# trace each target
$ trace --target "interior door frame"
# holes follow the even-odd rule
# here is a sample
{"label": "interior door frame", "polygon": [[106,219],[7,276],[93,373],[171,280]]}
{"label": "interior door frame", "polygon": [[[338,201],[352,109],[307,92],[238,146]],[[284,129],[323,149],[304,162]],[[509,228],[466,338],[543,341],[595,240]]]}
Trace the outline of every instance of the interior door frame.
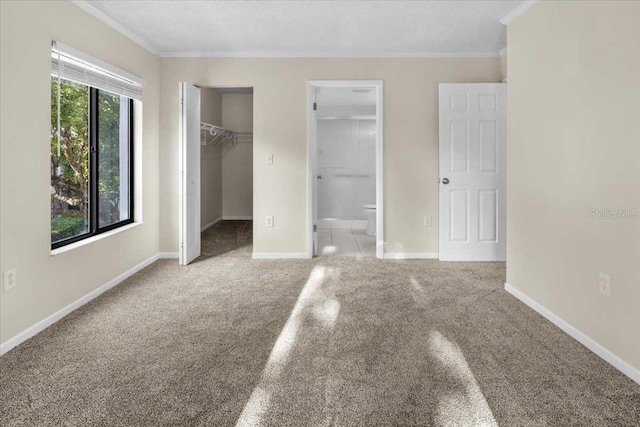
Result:
{"label": "interior door frame", "polygon": [[[182,102],[183,96],[183,88],[182,83],[190,84],[200,89],[250,88],[253,90],[253,97],[255,101],[255,85],[252,83],[222,84],[211,84],[203,85],[180,81],[179,84],[179,97],[178,101],[179,119],[179,130],[178,149],[179,167],[178,174],[179,202],[178,225],[179,234],[178,251],[178,259],[180,265],[186,265],[184,262],[186,253],[186,249],[182,247],[183,238],[188,226],[187,219],[184,213],[186,206],[184,171],[186,171],[185,156],[184,134],[185,130],[183,126],[184,106]],[[253,169],[252,185],[255,189],[255,144],[252,144],[253,151],[252,155]],[[254,235],[256,230],[255,213],[255,190],[253,193],[253,229]],[[201,203],[201,196],[199,191],[197,197],[199,201],[199,206]],[[255,125],[255,102],[253,114]],[[197,226],[201,229],[201,223]],[[174,254],[171,258],[175,258]]]}
{"label": "interior door frame", "polygon": [[307,84],[307,223],[307,258],[313,258],[314,246],[313,225],[313,200],[314,196],[313,187],[313,165],[317,157],[317,150],[313,150],[313,139],[317,137],[313,132],[313,121],[317,120],[314,113],[313,106],[315,92],[317,88],[325,87],[334,88],[375,88],[377,96],[376,105],[376,257],[380,259],[384,258],[384,181],[383,177],[384,155],[383,145],[384,137],[384,125],[383,80],[309,80]]}

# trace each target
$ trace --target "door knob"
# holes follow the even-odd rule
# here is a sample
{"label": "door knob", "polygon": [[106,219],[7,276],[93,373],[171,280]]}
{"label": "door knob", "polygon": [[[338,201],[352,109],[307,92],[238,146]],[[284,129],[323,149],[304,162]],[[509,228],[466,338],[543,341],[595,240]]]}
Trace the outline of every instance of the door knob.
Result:
{"label": "door knob", "polygon": [[446,185],[447,184],[450,182],[448,178],[443,178],[440,182]]}
{"label": "door knob", "polygon": [[318,179],[322,179],[322,177],[323,176],[319,175],[315,178]]}

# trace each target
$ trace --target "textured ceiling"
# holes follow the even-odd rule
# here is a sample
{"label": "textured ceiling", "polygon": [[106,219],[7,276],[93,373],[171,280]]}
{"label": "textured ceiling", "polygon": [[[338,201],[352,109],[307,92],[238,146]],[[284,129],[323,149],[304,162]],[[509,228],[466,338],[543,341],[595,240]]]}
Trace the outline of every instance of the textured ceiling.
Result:
{"label": "textured ceiling", "polygon": [[423,56],[458,53],[483,55],[495,54],[506,45],[506,30],[499,20],[522,3],[522,0],[500,1],[238,1],[92,0],[75,2],[86,9],[107,17],[161,54],[167,56]]}

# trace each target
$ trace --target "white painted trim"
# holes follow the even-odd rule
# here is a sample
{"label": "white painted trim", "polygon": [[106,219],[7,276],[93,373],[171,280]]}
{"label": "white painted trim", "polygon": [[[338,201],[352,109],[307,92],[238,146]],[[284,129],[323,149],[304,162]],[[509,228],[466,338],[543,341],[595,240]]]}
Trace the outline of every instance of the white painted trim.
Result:
{"label": "white painted trim", "polygon": [[384,87],[382,81],[378,81],[377,92],[376,113],[377,117],[376,124],[376,204],[376,257],[380,259],[384,259],[384,214],[385,210],[384,199],[384,96],[383,98]]}
{"label": "white painted trim", "polygon": [[[314,127],[314,122],[317,118],[312,107],[312,103],[316,102],[315,91],[315,87],[307,81],[307,124],[306,128],[307,132],[307,165],[307,189],[306,193],[307,211],[307,220],[306,224],[307,230],[307,244],[306,246],[307,258],[313,258],[314,252],[314,233],[313,229],[314,225],[314,194],[313,189],[314,183],[313,168],[315,156],[317,156],[317,144],[312,144],[317,134],[317,120]],[[316,147],[315,154],[313,151],[313,147]],[[314,135],[313,129],[316,131]]]}
{"label": "white painted trim", "polygon": [[179,141],[178,148],[179,170],[178,174],[179,190],[179,245],[178,249],[179,257],[179,265],[186,265],[186,250],[184,241],[186,233],[187,223],[185,212],[186,212],[186,197],[185,180],[184,176],[186,172],[186,134],[184,121],[186,114],[184,104],[184,93],[186,90],[186,82],[179,82],[179,101],[178,105],[179,111]]}
{"label": "white painted trim", "polygon": [[137,227],[143,225],[143,222],[133,222],[133,223],[119,227],[109,231],[84,239],[77,242],[73,243],[51,250],[50,256],[57,256],[84,246],[91,244],[95,242],[103,239]]}
{"label": "white painted trim", "polygon": [[452,258],[439,256],[440,261],[447,262],[505,262],[507,258],[481,258],[470,256],[461,256],[457,255]]}
{"label": "white painted trim", "polygon": [[253,259],[308,259],[307,253],[283,253],[279,252],[273,253],[265,253],[255,252],[251,255]]}
{"label": "white painted trim", "polygon": [[368,225],[368,220],[351,220],[329,219],[318,219],[318,229],[330,229],[332,228],[337,229],[366,229]]}
{"label": "white painted trim", "polygon": [[347,88],[358,87],[371,87],[376,88],[377,97],[376,106],[376,206],[379,206],[376,210],[376,257],[380,259],[384,258],[384,99],[383,95],[385,83],[381,80],[309,80],[307,84],[307,257],[312,259],[313,253],[313,194],[312,156],[317,155],[311,151],[312,142],[311,123],[314,118],[312,106],[314,90],[319,87]]}
{"label": "white painted trim", "polygon": [[427,253],[416,253],[394,252],[386,252],[384,255],[384,259],[394,259],[398,260],[403,259],[438,259],[439,255],[437,252]]}
{"label": "white painted trim", "polygon": [[382,51],[371,51],[367,52],[357,51],[345,51],[341,50],[331,51],[278,51],[266,50],[262,51],[242,50],[237,51],[165,51],[160,53],[160,57],[171,58],[491,58],[500,56],[497,52],[404,52]]}
{"label": "white painted trim", "polygon": [[140,46],[156,56],[160,56],[161,52],[146,40],[123,26],[108,16],[85,0],[69,0],[75,5],[115,30],[119,32]]}
{"label": "white painted trim", "polygon": [[505,290],[525,304],[550,321],[566,333],[575,339],[604,360],[637,383],[640,384],[640,371],[624,361],[591,338],[549,310],[541,304],[537,302],[513,286],[505,282]]}
{"label": "white painted trim", "polygon": [[201,227],[201,232],[203,232],[214,226],[216,224],[223,220],[223,217],[219,217]]}
{"label": "white painted trim", "polygon": [[159,259],[178,259],[179,257],[179,253],[177,252],[162,252],[158,254]]}
{"label": "white painted trim", "polygon": [[499,51],[499,53],[500,57],[505,58],[503,57],[507,56],[507,51],[508,53],[507,47],[505,47]]}
{"label": "white painted trim", "polygon": [[114,287],[133,275],[159,259],[160,255],[156,254],[140,263],[101,286],[42,320],[13,337],[9,339],[0,345],[0,355],[4,354],[55,323],[70,313],[89,302],[108,290]]}
{"label": "white painted trim", "polygon": [[223,216],[222,219],[225,220],[253,220],[253,216],[249,215],[250,216]]}
{"label": "white painted trim", "polygon": [[523,14],[540,1],[541,0],[526,0],[517,7],[510,12],[505,15],[500,21],[503,25],[507,26],[514,20]]}

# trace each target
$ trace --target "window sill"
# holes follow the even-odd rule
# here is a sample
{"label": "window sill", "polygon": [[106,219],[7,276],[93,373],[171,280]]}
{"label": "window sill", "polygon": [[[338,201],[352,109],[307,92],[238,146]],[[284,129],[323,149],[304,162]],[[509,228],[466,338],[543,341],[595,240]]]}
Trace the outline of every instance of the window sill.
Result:
{"label": "window sill", "polygon": [[51,256],[59,255],[73,250],[82,247],[111,236],[125,231],[139,226],[143,224],[143,222],[135,222],[98,235],[55,249],[51,250]]}

